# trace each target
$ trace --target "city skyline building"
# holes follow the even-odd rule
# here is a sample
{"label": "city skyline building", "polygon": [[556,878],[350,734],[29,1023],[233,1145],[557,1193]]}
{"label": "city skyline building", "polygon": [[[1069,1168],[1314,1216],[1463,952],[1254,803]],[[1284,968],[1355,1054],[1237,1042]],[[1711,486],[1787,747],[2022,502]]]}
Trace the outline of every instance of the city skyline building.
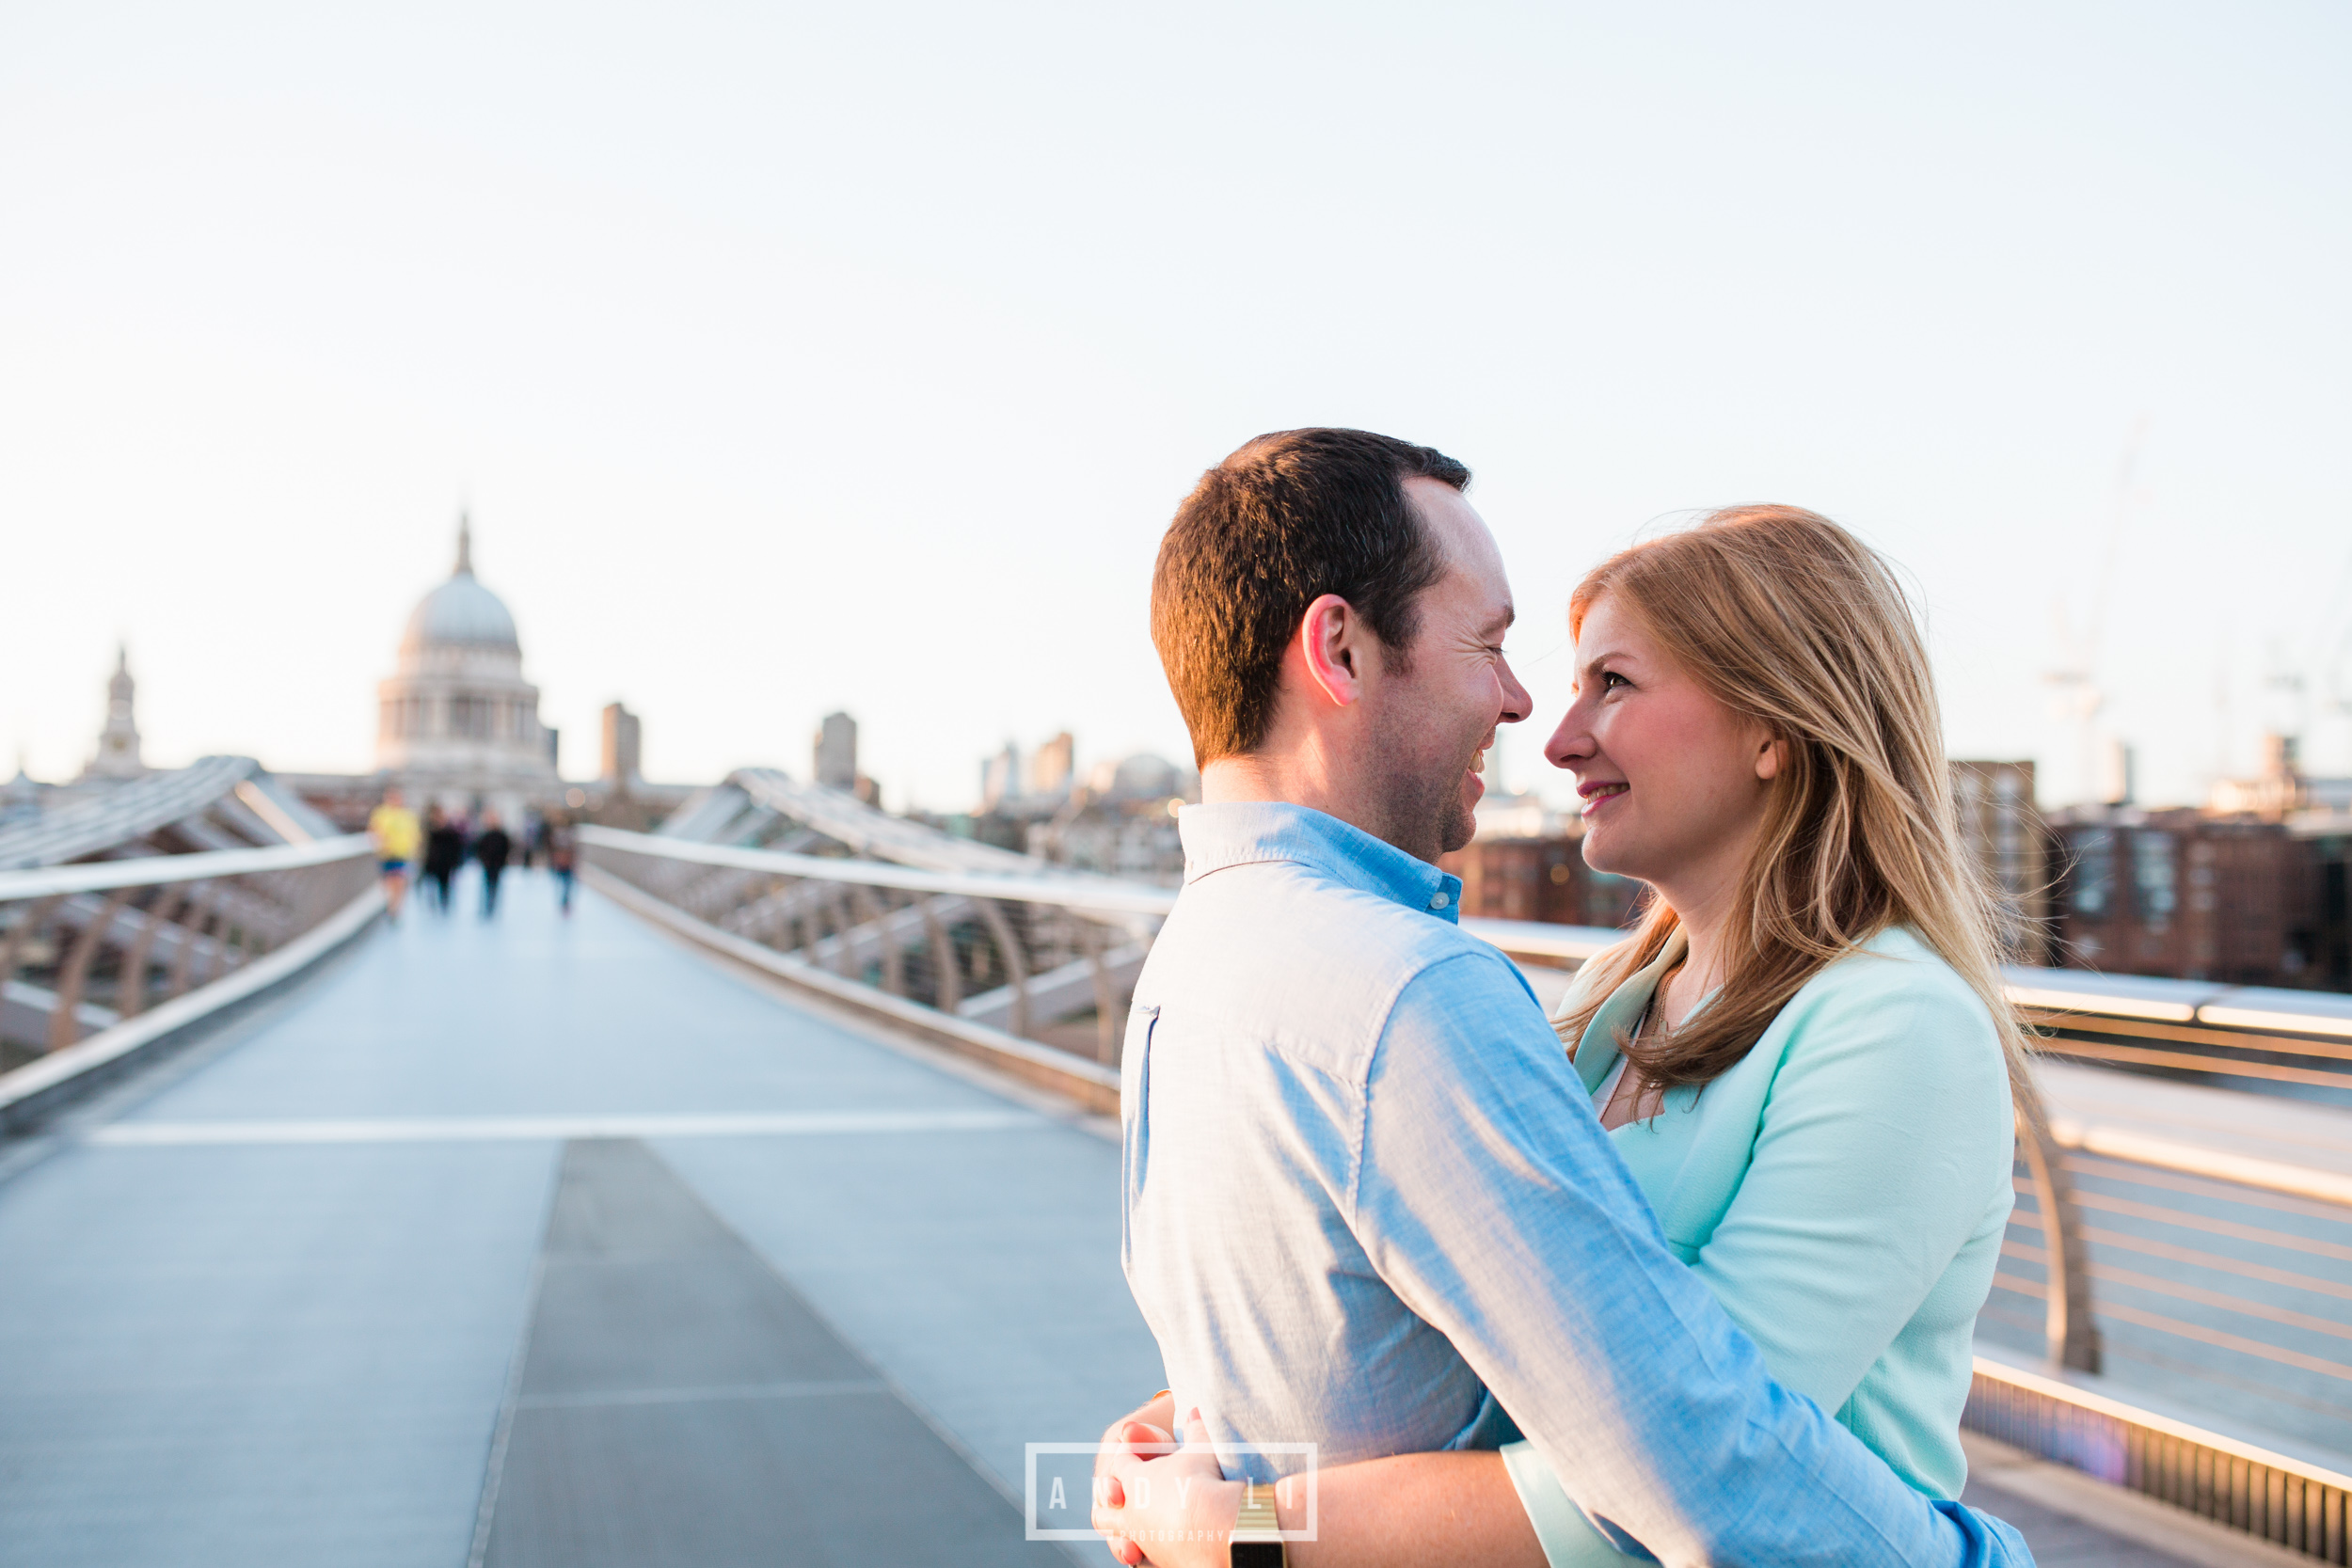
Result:
{"label": "city skyline building", "polygon": [[837,711],[824,716],[812,741],[812,779],[823,786],[853,792],[858,776],[857,728],[855,720],[847,712]]}
{"label": "city skyline building", "polygon": [[429,592],[411,613],[399,646],[397,673],[379,685],[377,770],[474,791],[518,795],[552,787],[558,780],[551,737],[538,717],[538,689],[525,679],[516,626],[502,598],[481,583],[472,569],[470,518],[460,514],[455,562],[449,578]]}
{"label": "city skyline building", "polygon": [[1998,940],[2006,961],[2037,965],[2049,961],[2050,835],[2038,806],[2036,764],[2030,760],[1953,760],[1949,764],[1962,844],[1997,900]]}
{"label": "city skyline building", "polygon": [[96,752],[81,776],[84,781],[124,780],[140,777],[148,770],[142,763],[139,736],[135,718],[135,683],[128,669],[126,643],[118,643],[118,666],[109,680],[107,710]]}
{"label": "city skyline building", "polygon": [[346,827],[358,825],[388,787],[398,785],[419,810],[434,804],[470,819],[494,811],[511,830],[566,804],[566,787],[556,767],[558,733],[539,719],[539,689],[526,678],[516,623],[503,599],[481,582],[473,567],[470,515],[460,513],[454,562],[449,577],[422,596],[404,625],[393,674],[378,683],[375,770],[365,774],[292,773],[279,775],[314,806]]}
{"label": "city skyline building", "polygon": [[602,713],[599,777],[608,790],[624,793],[642,781],[642,727],[639,718],[618,701],[607,705]]}

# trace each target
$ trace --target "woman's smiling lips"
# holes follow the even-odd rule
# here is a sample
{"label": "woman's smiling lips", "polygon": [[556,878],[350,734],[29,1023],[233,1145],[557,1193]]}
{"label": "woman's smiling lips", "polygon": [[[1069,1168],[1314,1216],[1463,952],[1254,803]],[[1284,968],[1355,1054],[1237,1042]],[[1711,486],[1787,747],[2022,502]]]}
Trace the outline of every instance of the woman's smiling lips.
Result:
{"label": "woman's smiling lips", "polygon": [[1587,816],[1594,815],[1607,801],[1629,791],[1629,784],[1622,781],[1592,781],[1580,784],[1578,792],[1583,802],[1581,815]]}

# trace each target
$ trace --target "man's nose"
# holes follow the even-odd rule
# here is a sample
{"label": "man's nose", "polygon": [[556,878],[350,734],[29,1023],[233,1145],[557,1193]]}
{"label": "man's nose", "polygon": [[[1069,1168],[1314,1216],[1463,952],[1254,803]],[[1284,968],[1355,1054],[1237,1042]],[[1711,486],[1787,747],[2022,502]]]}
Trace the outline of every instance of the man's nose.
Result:
{"label": "man's nose", "polygon": [[1502,705],[1497,721],[1514,723],[1523,721],[1532,714],[1533,699],[1505,661],[1501,666]]}

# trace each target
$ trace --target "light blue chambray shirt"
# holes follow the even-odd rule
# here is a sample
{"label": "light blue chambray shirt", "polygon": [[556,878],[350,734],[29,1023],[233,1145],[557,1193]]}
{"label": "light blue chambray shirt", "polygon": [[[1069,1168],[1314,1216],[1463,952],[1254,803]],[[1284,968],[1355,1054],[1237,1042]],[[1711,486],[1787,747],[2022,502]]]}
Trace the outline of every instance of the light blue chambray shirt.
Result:
{"label": "light blue chambray shirt", "polygon": [[[1670,1252],[1525,981],[1500,953],[1457,928],[1458,880],[1323,813],[1282,803],[1229,803],[1184,809],[1185,886],[1138,980],[1124,1061],[1123,1267],[1164,1355],[1180,1410],[1198,1405],[1218,1443],[1314,1443],[1322,1465],[1400,1452],[1497,1446],[1523,1429],[1575,1498],[1621,1545],[1638,1541],[1669,1564],[2031,1564],[2009,1527],[1917,1494],[1809,1401],[1772,1383],[1756,1348]],[[1229,1468],[1267,1480],[1279,1467],[1262,1456],[1237,1456]]]}

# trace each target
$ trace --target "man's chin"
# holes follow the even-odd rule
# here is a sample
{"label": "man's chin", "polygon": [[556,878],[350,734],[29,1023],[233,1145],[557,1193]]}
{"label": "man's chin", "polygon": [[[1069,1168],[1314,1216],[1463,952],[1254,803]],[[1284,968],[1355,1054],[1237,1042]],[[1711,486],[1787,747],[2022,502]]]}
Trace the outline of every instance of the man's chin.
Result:
{"label": "man's chin", "polygon": [[1466,847],[1474,838],[1476,830],[1474,811],[1466,803],[1449,820],[1440,835],[1441,853],[1450,853]]}

